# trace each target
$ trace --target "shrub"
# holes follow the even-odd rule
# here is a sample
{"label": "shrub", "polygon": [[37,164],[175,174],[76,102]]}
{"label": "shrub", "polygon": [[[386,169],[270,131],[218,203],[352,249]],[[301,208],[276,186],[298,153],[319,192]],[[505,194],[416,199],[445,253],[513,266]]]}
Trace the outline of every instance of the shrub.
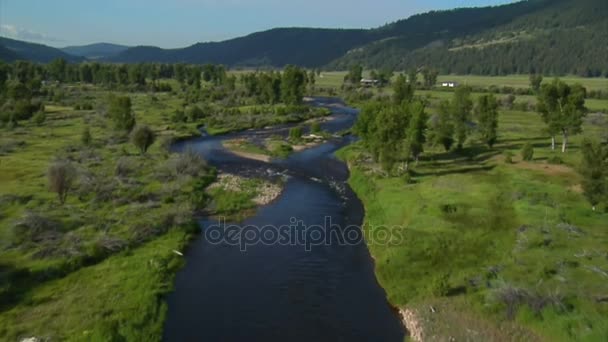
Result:
{"label": "shrub", "polygon": [[85,127],[81,135],[81,142],[84,146],[88,146],[91,144],[92,140],[92,138],[89,127]]}
{"label": "shrub", "polygon": [[313,122],[311,125],[310,129],[312,133],[317,133],[321,132],[321,127],[319,122]]}
{"label": "shrub", "polygon": [[56,239],[61,227],[60,223],[39,214],[31,212],[26,212],[24,216],[13,225],[14,243],[33,242],[43,242],[41,241]]}
{"label": "shrub", "polygon": [[532,161],[533,159],[534,153],[534,149],[532,144],[528,142],[523,147],[521,151],[521,155],[523,160],[526,161]]}
{"label": "shrub", "polygon": [[450,274],[448,273],[443,273],[436,276],[429,284],[429,290],[430,294],[436,297],[442,297],[448,295],[450,290],[450,286],[449,282]]}
{"label": "shrub", "polygon": [[561,157],[557,156],[552,156],[546,161],[550,164],[559,165],[563,164],[563,161]]}
{"label": "shrub", "polygon": [[114,122],[116,129],[124,130],[128,132],[132,130],[136,122],[134,114],[132,111],[132,106],[131,99],[127,96],[122,97],[114,97],[110,98],[110,102],[108,112],[110,117]]}
{"label": "shrub", "polygon": [[156,138],[154,131],[145,125],[138,125],[132,132],[130,138],[132,143],[139,149],[141,154],[145,154],[150,146],[153,144]]}
{"label": "shrub", "polygon": [[504,159],[505,163],[509,164],[513,164],[513,153],[509,151],[506,151],[504,154]]}
{"label": "shrub", "polygon": [[50,166],[47,173],[50,191],[57,193],[60,203],[64,204],[76,178],[76,172],[73,166],[69,162],[65,161],[57,161]]}
{"label": "shrub", "polygon": [[193,149],[188,149],[181,153],[173,155],[167,162],[167,167],[171,173],[175,176],[182,176],[186,175],[189,176],[196,177],[202,174],[206,169],[207,164],[205,160],[197,153]]}
{"label": "shrub", "polygon": [[46,120],[46,116],[45,112],[41,111],[39,111],[34,115],[32,119],[35,124],[39,126],[41,126]]}
{"label": "shrub", "polygon": [[294,127],[289,130],[289,138],[293,140],[299,140],[302,136],[302,128],[298,126],[299,127]]}
{"label": "shrub", "polygon": [[201,108],[197,106],[191,106],[193,107],[189,108],[187,115],[189,121],[191,122],[195,122],[201,119],[205,116],[205,114]]}

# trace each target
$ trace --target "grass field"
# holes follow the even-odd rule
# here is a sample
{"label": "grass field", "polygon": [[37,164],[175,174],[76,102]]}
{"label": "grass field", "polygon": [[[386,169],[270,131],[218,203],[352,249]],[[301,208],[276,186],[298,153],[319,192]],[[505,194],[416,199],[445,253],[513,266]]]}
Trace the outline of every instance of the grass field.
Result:
{"label": "grass field", "polygon": [[[438,83],[445,81],[455,81],[464,85],[484,87],[495,86],[499,87],[528,88],[530,84],[528,75],[493,76],[455,75],[440,75],[438,78]],[[589,90],[603,90],[608,91],[608,78],[585,78],[573,76],[559,77],[568,84],[580,83]],[[316,85],[320,87],[327,87],[340,88],[343,83],[346,72],[322,72],[320,76],[316,78]],[[364,72],[365,77],[369,76],[369,72]],[[546,77],[545,80],[549,80],[553,77]]]}
{"label": "grass field", "polygon": [[[371,234],[382,226],[389,227],[393,236],[403,236],[390,245],[370,243],[370,250],[376,261],[376,273],[392,304],[416,310],[427,334],[441,340],[504,340],[599,341],[608,338],[608,306],[600,298],[605,298],[608,264],[608,213],[593,212],[581,193],[580,179],[576,171],[580,158],[578,149],[582,136],[575,137],[572,147],[566,154],[552,151],[538,115],[529,112],[503,111],[500,118],[499,143],[494,149],[488,149],[473,138],[462,152],[447,153],[434,149],[428,150],[415,170],[414,184],[407,184],[402,178],[386,178],[377,174],[365,151],[357,144],[340,151],[340,156],[348,161],[351,168],[350,183],[366,206],[366,228]],[[522,162],[518,152],[527,141],[535,145],[535,156],[532,162]],[[606,131],[587,119],[584,136],[598,136]],[[553,155],[561,158],[565,164],[557,165],[546,163]],[[508,151],[514,154],[514,164],[505,163],[504,154]]]}

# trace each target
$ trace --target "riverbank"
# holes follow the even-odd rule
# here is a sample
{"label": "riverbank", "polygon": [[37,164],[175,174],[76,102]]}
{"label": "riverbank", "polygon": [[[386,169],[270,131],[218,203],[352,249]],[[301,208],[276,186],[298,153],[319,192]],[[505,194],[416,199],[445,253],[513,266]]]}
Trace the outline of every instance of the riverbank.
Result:
{"label": "riverbank", "polygon": [[[602,287],[605,280],[597,270],[608,269],[608,262],[596,253],[587,260],[582,256],[602,249],[602,245],[608,238],[604,223],[608,214],[593,212],[579,190],[580,179],[573,167],[577,162],[576,153],[552,153],[548,147],[536,148],[534,162],[524,162],[518,157],[513,157],[514,164],[506,163],[500,155],[506,153],[517,156],[524,143],[544,141],[538,117],[508,111],[501,116],[500,126],[502,139],[492,150],[475,145],[458,153],[443,154],[433,149],[426,152],[410,178],[385,177],[359,142],[343,149],[337,154],[347,162],[351,171],[349,183],[365,205],[365,228],[372,237],[378,227],[390,227],[390,235],[402,237],[389,245],[380,245],[368,240],[369,249],[376,262],[376,275],[390,302],[402,310],[405,324],[424,340],[599,340],[608,335],[608,327],[602,318],[608,313],[608,308],[596,298],[604,298]],[[561,172],[551,172],[557,168],[547,163],[554,157],[565,160],[565,164],[558,167]],[[602,133],[586,122],[586,135]]]}

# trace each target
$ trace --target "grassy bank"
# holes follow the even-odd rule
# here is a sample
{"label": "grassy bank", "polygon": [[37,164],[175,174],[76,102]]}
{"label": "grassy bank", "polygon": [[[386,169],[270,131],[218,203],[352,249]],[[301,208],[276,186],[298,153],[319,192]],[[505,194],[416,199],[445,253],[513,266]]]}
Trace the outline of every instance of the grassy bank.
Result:
{"label": "grassy bank", "polygon": [[[303,107],[296,114],[283,105],[260,107],[242,107],[212,103],[201,116],[193,117],[180,92],[107,91],[103,87],[64,84],[51,87],[55,94],[62,94],[59,100],[46,102],[42,121],[28,120],[0,127],[0,340],[13,341],[32,336],[52,340],[99,341],[113,340],[156,341],[161,339],[166,306],[163,295],[171,291],[174,275],[184,259],[178,254],[197,230],[193,215],[210,207],[218,213],[234,215],[253,208],[269,196],[262,196],[270,186],[258,180],[249,181],[243,189],[205,189],[215,180],[216,172],[194,153],[173,154],[169,148],[173,141],[199,135],[197,127],[207,125],[215,133],[264,125],[305,120],[328,113]],[[155,133],[156,139],[145,155],[133,144],[127,132],[116,128],[108,112],[110,93],[130,97],[137,124],[146,125]],[[50,191],[47,170],[58,161],[70,165],[74,175],[65,204],[60,203],[57,194]],[[83,138],[86,128],[90,134],[88,139]]]}
{"label": "grassy bank", "polygon": [[[350,183],[366,206],[366,228],[370,234],[390,226],[391,236],[400,237],[391,244],[376,244],[369,238],[369,248],[376,261],[377,277],[393,304],[418,310],[428,335],[440,338],[507,340],[536,339],[556,341],[567,340],[597,341],[608,337],[608,325],[604,318],[608,313],[605,301],[608,260],[606,256],[608,214],[593,212],[581,193],[579,177],[573,167],[578,164],[580,137],[576,137],[571,150],[565,154],[550,151],[548,138],[544,136],[542,124],[535,113],[509,111],[501,113],[499,144],[490,150],[473,140],[462,152],[445,153],[438,150],[428,151],[415,170],[412,185],[402,179],[382,177],[361,146],[355,144],[339,152],[340,156],[348,161],[351,169]],[[523,162],[518,152],[527,141],[535,145],[535,159],[531,162]],[[589,120],[585,125],[585,136],[601,135],[601,130]],[[513,164],[505,163],[503,155],[507,150],[515,155]],[[559,165],[546,163],[554,156],[565,162]]]}

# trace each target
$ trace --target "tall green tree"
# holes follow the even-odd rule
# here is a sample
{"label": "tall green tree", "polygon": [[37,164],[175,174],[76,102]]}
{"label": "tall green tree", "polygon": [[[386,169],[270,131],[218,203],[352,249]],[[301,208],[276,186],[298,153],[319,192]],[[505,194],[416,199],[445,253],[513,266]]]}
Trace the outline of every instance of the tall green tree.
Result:
{"label": "tall green tree", "polygon": [[478,129],[480,133],[482,141],[491,148],[497,140],[498,116],[498,103],[494,95],[490,94],[491,95],[484,95],[478,98],[477,105],[475,108],[475,116],[478,122]]}
{"label": "tall green tree", "polygon": [[285,68],[282,75],[281,88],[281,96],[284,103],[289,104],[301,104],[304,96],[306,83],[306,72],[299,67],[290,65]]}
{"label": "tall green tree", "polygon": [[[418,101],[409,104],[409,108],[410,116],[407,134],[407,138],[409,146],[409,152],[414,159],[417,166],[419,157],[424,150],[424,145],[426,141],[426,134],[428,118],[426,113],[424,104]],[[408,161],[406,161],[406,171],[407,169]]]}
{"label": "tall green tree", "polygon": [[136,121],[135,116],[132,110],[132,106],[131,99],[127,96],[112,96],[110,100],[108,112],[109,116],[114,123],[116,129],[122,130],[130,132],[135,125]]}
{"label": "tall green tree", "polygon": [[592,205],[594,210],[599,203],[608,199],[608,147],[604,146],[600,143],[596,141],[592,141],[585,139],[582,145],[582,152],[583,156],[580,168],[580,172],[583,177],[582,186],[586,197]]}
{"label": "tall green tree", "polygon": [[427,67],[424,67],[422,71],[424,82],[425,87],[429,88],[434,86],[437,82],[437,80],[439,73],[436,69],[432,69]]}
{"label": "tall green tree", "polygon": [[454,126],[451,114],[452,110],[450,102],[445,100],[440,103],[439,108],[438,114],[433,117],[431,121],[431,125],[432,141],[435,144],[439,144],[443,146],[446,152],[450,150],[454,142]]}
{"label": "tall green tree", "polygon": [[408,82],[414,87],[416,86],[418,77],[418,72],[416,68],[413,68],[408,71]]}
{"label": "tall green tree", "polygon": [[582,132],[582,123],[587,111],[585,105],[586,90],[581,85],[577,84],[570,86],[556,78],[554,81],[548,84],[543,84],[538,97],[537,109],[546,125],[548,130],[552,137],[552,149],[555,149],[555,136],[560,133],[563,137],[562,152],[566,152],[569,136]]}
{"label": "tall green tree", "polygon": [[414,95],[414,89],[412,85],[408,83],[404,75],[400,74],[394,82],[393,85],[393,100],[394,104],[398,105],[405,101],[407,102],[411,101]]}
{"label": "tall green tree", "polygon": [[353,84],[359,84],[363,76],[363,68],[360,64],[356,64],[351,66],[348,73],[345,77],[344,81]]}
{"label": "tall green tree", "polygon": [[462,148],[467,138],[469,131],[469,123],[471,120],[471,112],[473,105],[471,98],[471,91],[469,87],[462,86],[456,89],[451,105],[451,112],[458,150]]}

